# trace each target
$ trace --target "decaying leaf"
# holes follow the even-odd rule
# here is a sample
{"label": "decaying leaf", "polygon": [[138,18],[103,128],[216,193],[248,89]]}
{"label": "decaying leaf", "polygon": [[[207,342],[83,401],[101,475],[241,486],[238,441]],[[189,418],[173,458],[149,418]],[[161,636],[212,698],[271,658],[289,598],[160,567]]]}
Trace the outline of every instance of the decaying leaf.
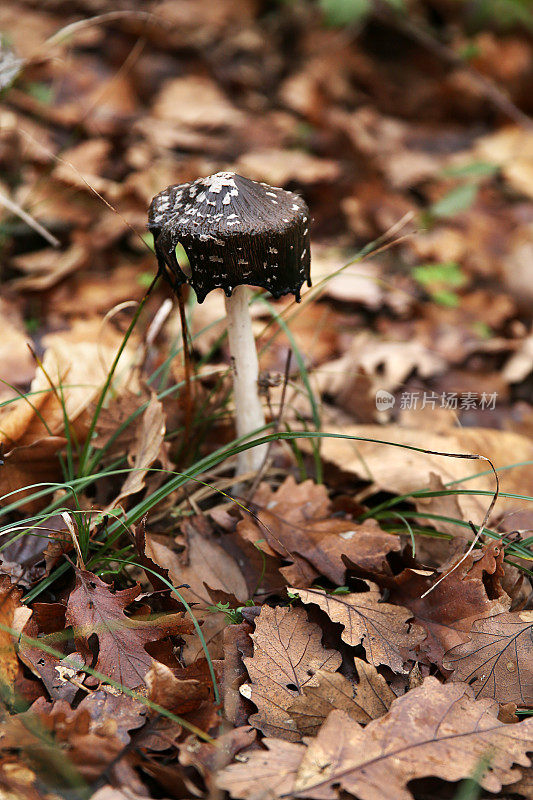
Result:
{"label": "decaying leaf", "polygon": [[306,604],[317,604],[333,621],[343,625],[342,639],[353,647],[363,643],[369,662],[375,666],[386,665],[398,672],[408,672],[403,666],[411,651],[424,640],[426,634],[420,626],[409,623],[413,615],[409,610],[401,606],[380,602],[381,596],[377,585],[367,581],[370,591],[345,595],[331,595],[322,590],[314,589],[289,589]]}
{"label": "decaying leaf", "polygon": [[450,573],[427,596],[421,597],[436,579],[407,568],[396,577],[391,592],[392,599],[410,609],[418,622],[427,630],[428,636],[421,647],[434,663],[441,663],[444,652],[466,641],[473,622],[481,617],[491,617],[509,609],[511,601],[499,582],[503,574],[503,562],[504,552],[499,541],[491,539],[481,550],[473,552],[454,570],[450,571],[458,559],[442,569],[442,574]]}
{"label": "decaying leaf", "polygon": [[344,711],[349,717],[357,722],[364,724],[385,714],[396,697],[385,680],[372,665],[360,659],[354,658],[359,679],[358,683],[353,683],[341,674],[319,670],[316,674],[317,685],[307,685],[303,690],[303,694],[294,701],[288,710],[302,736],[315,736],[330,712],[335,709]]}
{"label": "decaying leaf", "polygon": [[142,421],[137,430],[136,440],[129,456],[129,460],[132,470],[128,475],[117,498],[113,502],[114,506],[119,504],[122,500],[144,488],[147,473],[149,469],[157,460],[161,461],[164,468],[168,468],[170,465],[166,451],[167,446],[164,441],[166,425],[162,404],[154,393],[142,416]]}
{"label": "decaying leaf", "polygon": [[478,620],[473,624],[468,641],[453,648],[446,653],[443,663],[446,669],[455,669],[453,679],[467,682],[472,686],[476,697],[491,697],[502,703],[514,703],[518,706],[533,706],[533,611],[521,611],[510,613],[504,613]]}
{"label": "decaying leaf", "polygon": [[7,575],[0,575],[0,623],[7,628],[13,630],[0,630],[0,698],[4,704],[12,702],[15,698],[15,683],[19,669],[19,664],[15,648],[16,632],[21,632],[32,611],[21,603],[22,591],[13,584]]}
{"label": "decaying leaf", "polygon": [[[407,787],[408,782],[416,778],[435,776],[448,781],[456,781],[470,776],[485,758],[490,758],[490,766],[480,778],[481,785],[488,791],[496,792],[519,779],[520,771],[512,767],[514,763],[527,767],[531,763],[526,754],[533,746],[533,718],[514,725],[506,725],[497,719],[497,704],[492,701],[473,699],[472,689],[463,683],[440,684],[436,678],[428,677],[423,684],[394,701],[389,712],[382,718],[372,721],[364,729],[344,712],[336,710],[331,713],[317,736],[306,749],[280,742],[276,742],[276,760],[257,750],[250,755],[246,764],[232,765],[221,773],[218,784],[236,798],[275,798],[284,795],[321,800],[337,797],[336,786],[363,800],[412,800],[413,796]],[[283,765],[284,779],[279,786],[275,773],[267,768],[274,762]]]}
{"label": "decaying leaf", "polygon": [[325,486],[316,484],[310,480],[297,484],[290,475],[277,490],[273,491],[266,483],[262,484],[254,497],[255,517],[247,516],[238,524],[237,531],[242,537],[254,543],[266,552],[294,562],[294,566],[281,568],[281,573],[303,587],[317,575],[323,575],[340,586],[344,583],[346,570],[343,555],[365,570],[380,569],[388,553],[400,551],[400,543],[398,538],[381,530],[378,524],[372,519],[362,523],[331,516],[331,504]]}
{"label": "decaying leaf", "polygon": [[272,734],[289,741],[298,741],[300,736],[288,710],[295,698],[302,694],[306,687],[318,684],[316,672],[320,670],[333,673],[340,666],[342,658],[339,652],[325,649],[321,643],[321,631],[318,626],[309,622],[305,610],[301,608],[271,608],[265,605],[256,621],[256,629],[252,637],[254,644],[254,656],[243,659],[252,682],[243,684],[240,688],[241,694],[257,706],[258,712],[250,717],[250,723],[266,734]]}
{"label": "decaying leaf", "polygon": [[194,517],[184,523],[183,534],[176,540],[177,548],[169,538],[152,535],[146,535],[146,555],[167,570],[171,580],[176,586],[187,584],[180,590],[189,602],[200,602],[204,605],[210,605],[212,601],[204,585],[214,589],[221,589],[236,596],[241,602],[245,602],[249,595],[247,584],[242,571],[235,558],[230,555],[214,537],[206,519],[202,517]]}
{"label": "decaying leaf", "polygon": [[[326,438],[321,442],[321,452],[324,459],[333,463],[340,469],[372,482],[375,491],[385,491],[400,495],[427,488],[431,473],[440,477],[445,485],[453,481],[454,488],[495,492],[494,478],[480,466],[484,462],[462,458],[454,458],[413,451],[400,447],[387,446],[387,441],[444,453],[469,454],[481,454],[491,459],[497,469],[513,463],[518,466],[501,471],[500,491],[528,496],[531,484],[530,468],[526,465],[533,457],[533,445],[529,438],[507,431],[478,428],[454,428],[444,433],[396,426],[357,425],[340,428],[328,427],[329,432],[386,442],[380,445],[372,441]],[[480,524],[488,508],[490,497],[459,493],[456,498],[464,520]],[[494,513],[514,511],[523,507],[526,501],[500,497]],[[425,498],[420,509],[425,512],[433,511],[430,498]]]}
{"label": "decaying leaf", "polygon": [[171,634],[189,633],[192,625],[185,620],[182,613],[169,615],[153,616],[148,619],[139,619],[125,616],[124,610],[140,594],[140,586],[113,592],[112,588],[95,575],[82,569],[76,572],[76,587],[70,594],[66,615],[66,624],[72,626],[74,638],[79,652],[93,659],[90,640],[94,635],[98,642],[98,657],[96,670],[129,688],[133,688],[142,684],[146,674],[152,665],[152,660],[145,648],[145,644],[159,640]]}

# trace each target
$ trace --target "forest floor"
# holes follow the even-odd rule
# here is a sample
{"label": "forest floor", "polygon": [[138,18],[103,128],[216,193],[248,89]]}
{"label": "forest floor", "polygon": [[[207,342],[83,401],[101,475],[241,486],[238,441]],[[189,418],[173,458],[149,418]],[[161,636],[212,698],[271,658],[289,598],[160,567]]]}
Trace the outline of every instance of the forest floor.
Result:
{"label": "forest floor", "polygon": [[[533,608],[531,591],[533,526],[533,99],[533,22],[526,2],[505,0],[503,17],[484,13],[491,3],[391,2],[208,0],[33,2],[3,0],[0,10],[0,324],[0,648],[0,796],[12,800],[139,800],[143,798],[332,799],[345,794],[364,800],[457,800],[533,798]],[[299,302],[257,291],[251,305],[270,443],[264,467],[235,483],[236,444],[223,294],[213,290],[201,305],[187,286],[179,304],[163,279],[147,294],[158,267],[146,216],[152,197],[167,187],[226,170],[299,193],[311,208],[312,285]]]}

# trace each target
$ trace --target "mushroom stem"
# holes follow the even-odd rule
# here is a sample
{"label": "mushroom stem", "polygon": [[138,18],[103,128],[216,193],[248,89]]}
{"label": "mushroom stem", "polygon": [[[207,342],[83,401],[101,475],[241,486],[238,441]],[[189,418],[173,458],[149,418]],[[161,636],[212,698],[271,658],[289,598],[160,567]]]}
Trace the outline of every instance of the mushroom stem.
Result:
{"label": "mushroom stem", "polygon": [[[249,291],[246,286],[240,285],[235,287],[231,296],[225,298],[229,347],[232,360],[237,437],[242,437],[265,425],[265,418],[258,392],[259,367],[248,304]],[[258,470],[261,466],[267,450],[267,445],[263,444],[238,453],[237,474]]]}

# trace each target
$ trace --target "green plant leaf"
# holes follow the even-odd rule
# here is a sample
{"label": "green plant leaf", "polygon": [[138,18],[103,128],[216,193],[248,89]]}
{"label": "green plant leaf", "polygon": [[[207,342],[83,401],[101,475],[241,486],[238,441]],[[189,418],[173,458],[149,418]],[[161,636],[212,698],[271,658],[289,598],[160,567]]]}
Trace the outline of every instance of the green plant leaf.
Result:
{"label": "green plant leaf", "polygon": [[470,208],[476,198],[478,190],[478,186],[474,183],[465,183],[456,187],[435,203],[429,209],[431,216],[438,218],[442,218],[451,217]]}
{"label": "green plant leaf", "polygon": [[328,24],[334,26],[346,26],[357,23],[365,19],[368,15],[371,9],[371,4],[370,0],[320,0],[320,6],[323,13]]}

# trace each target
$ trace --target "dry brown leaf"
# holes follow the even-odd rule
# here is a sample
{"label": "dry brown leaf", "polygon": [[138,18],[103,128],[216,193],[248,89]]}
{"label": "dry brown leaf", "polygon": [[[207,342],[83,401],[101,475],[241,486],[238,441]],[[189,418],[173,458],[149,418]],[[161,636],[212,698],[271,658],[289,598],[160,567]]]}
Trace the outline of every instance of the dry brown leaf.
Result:
{"label": "dry brown leaf", "polygon": [[237,562],[215,539],[206,518],[195,517],[187,521],[183,526],[183,534],[176,539],[177,548],[169,538],[151,535],[146,536],[146,555],[159,565],[168,570],[169,578],[175,586],[188,585],[179,590],[189,602],[200,603],[204,607],[213,604],[205,585],[212,589],[219,589],[229,594],[233,594],[243,604],[249,597],[248,587],[242,571]]}
{"label": "dry brown leaf", "polygon": [[[444,484],[454,482],[454,488],[494,492],[495,483],[486,463],[480,460],[460,459],[417,452],[400,447],[387,446],[387,442],[409,445],[438,452],[464,454],[480,454],[491,459],[497,469],[510,464],[533,461],[533,443],[527,437],[506,431],[480,428],[465,428],[451,429],[444,434],[393,425],[382,426],[360,425],[340,428],[330,427],[327,432],[376,440],[386,443],[380,444],[370,441],[330,438],[321,441],[321,453],[324,460],[329,461],[342,470],[372,482],[375,491],[385,491],[401,495],[425,489],[432,473],[440,477]],[[523,495],[530,495],[532,467],[527,464],[504,470],[499,473],[501,491]],[[489,505],[490,497],[464,494],[456,497],[464,520],[481,524]],[[526,501],[500,497],[493,512],[492,518],[524,507]],[[424,500],[424,511],[430,511],[431,503]],[[476,478],[471,477],[480,473],[488,473]],[[415,506],[419,502],[414,498]]]}
{"label": "dry brown leaf", "polygon": [[245,153],[240,157],[236,165],[236,170],[253,179],[267,182],[274,186],[284,186],[289,183],[296,182],[306,185],[316,183],[330,183],[339,177],[340,168],[337,162],[331,160],[318,158],[302,150],[289,150],[273,148]]}
{"label": "dry brown leaf", "polygon": [[138,492],[144,488],[146,477],[150,468],[156,461],[160,461],[163,468],[167,468],[171,466],[168,460],[167,449],[165,443],[166,421],[162,404],[157,398],[156,394],[153,394],[142,416],[141,423],[137,428],[136,440],[128,456],[128,460],[132,470],[128,475],[117,498],[114,499],[112,506],[116,506],[127,497]]}
{"label": "dry brown leaf", "polygon": [[533,197],[533,137],[531,131],[520,126],[508,126],[487,136],[479,138],[476,143],[475,152],[476,157],[500,166],[503,176],[515,190],[531,198]]}
{"label": "dry brown leaf", "polygon": [[13,259],[14,265],[20,270],[27,273],[25,277],[14,279],[11,284],[12,288],[19,291],[43,291],[49,289],[87,264],[89,256],[87,242],[75,243],[61,253],[51,247]]}
{"label": "dry brown leaf", "polygon": [[154,116],[163,121],[170,122],[174,125],[206,130],[233,126],[241,122],[241,114],[226,98],[216,84],[207,77],[193,76],[174,78],[165,83],[154,104],[153,109]]}
{"label": "dry brown leaf", "polygon": [[182,715],[198,707],[202,701],[208,698],[210,694],[209,687],[194,679],[181,679],[176,676],[169,667],[153,659],[151,669],[146,673],[144,680],[148,687],[148,697],[151,701],[176,714]]}
{"label": "dry brown leaf", "polygon": [[[7,575],[0,575],[0,621],[2,625],[16,632],[21,632],[25,624],[31,615],[32,611],[21,603],[22,591],[13,585]],[[15,648],[15,635],[6,630],[0,630],[0,686],[2,693],[2,702],[6,704],[15,700],[15,684],[20,667]]]}
{"label": "dry brown leaf", "polygon": [[268,738],[263,741],[268,750],[255,750],[247,757],[241,756],[241,760],[246,757],[245,763],[229,766],[218,775],[217,782],[219,787],[228,791],[232,797],[248,800],[266,800],[291,796],[299,766],[306,751],[305,746],[288,741],[272,738]]}
{"label": "dry brown leaf", "polygon": [[346,569],[343,556],[367,571],[380,570],[387,554],[401,550],[398,538],[381,530],[375,521],[360,523],[332,516],[331,506],[325,486],[316,484],[309,479],[298,485],[290,475],[275,492],[265,483],[261,485],[253,500],[256,513],[254,517],[248,515],[237,525],[237,532],[244,538],[262,549],[265,553],[294,561],[294,566],[280,570],[285,577],[300,586],[305,586],[320,573],[338,585],[344,584]]}
{"label": "dry brown leaf", "polygon": [[254,656],[243,659],[252,682],[240,686],[240,693],[257,706],[259,712],[250,717],[249,722],[266,734],[273,734],[289,741],[297,741],[300,736],[288,711],[295,698],[302,694],[305,687],[317,684],[315,673],[319,670],[333,672],[340,666],[342,659],[341,654],[333,650],[326,650],[321,643],[322,633],[318,625],[309,622],[305,610],[301,608],[287,608],[263,606],[260,614],[256,621],[256,628],[252,638],[254,642]]}
{"label": "dry brown leaf", "polygon": [[[491,754],[490,768],[479,780],[484,789],[495,792],[519,779],[520,771],[512,767],[514,763],[526,767],[531,764],[526,754],[533,746],[533,718],[515,725],[507,725],[497,720],[497,704],[492,701],[473,699],[470,687],[462,683],[441,684],[430,676],[424,683],[396,700],[385,716],[368,724],[364,729],[341,711],[332,711],[318,735],[305,750],[277,742],[275,760],[262,752],[252,752],[246,763],[228,767],[219,776],[219,785],[229,791],[232,797],[258,800],[286,796],[323,800],[337,797],[336,786],[363,800],[413,800],[407,784],[416,778],[434,776],[451,782],[471,776],[487,754]],[[284,780],[279,787],[274,773],[268,770],[269,763],[284,764]]]}
{"label": "dry brown leaf", "polygon": [[[0,300],[0,322],[2,333],[0,341],[0,378],[10,384],[23,385],[29,383],[35,374],[35,362],[27,344],[32,340],[24,333],[22,321],[18,324],[18,319],[10,319],[9,307],[5,302]],[[6,387],[0,383],[0,395],[3,395]]]}
{"label": "dry brown leaf", "polygon": [[[426,590],[434,583],[435,579],[409,568],[397,576],[391,589],[392,598],[410,609],[418,622],[422,624],[429,633],[422,647],[432,662],[440,664],[445,651],[468,640],[469,632],[474,621],[482,616],[490,617],[508,610],[512,601],[499,583],[503,575],[503,562],[504,552],[498,541],[490,540],[483,549],[471,554],[427,595],[422,597]],[[442,567],[442,574],[448,573],[457,561]]]}
{"label": "dry brown leaf", "polygon": [[[52,705],[41,697],[26,711],[8,718],[1,727],[0,745],[2,749],[16,748],[30,764],[34,764],[41,771],[46,764],[54,780],[58,781],[58,776],[72,778],[72,765],[89,782],[96,780],[102,772],[118,755],[122,751],[124,744],[117,734],[117,723],[109,718],[100,719],[93,721],[87,709],[81,706],[74,710],[64,701],[57,701]],[[60,747],[62,755],[61,763],[65,765],[64,773],[60,768],[57,753]]]}
{"label": "dry brown leaf", "polygon": [[145,644],[159,640],[171,634],[190,633],[191,625],[181,613],[155,616],[145,619],[125,616],[124,610],[140,594],[140,586],[113,592],[112,588],[95,575],[87,571],[76,570],[76,586],[69,596],[66,614],[66,625],[72,626],[76,647],[83,656],[92,660],[91,637],[96,636],[99,645],[98,660],[95,668],[107,676],[129,688],[140,686],[153,663],[145,648]]}
{"label": "dry brown leaf", "polygon": [[352,719],[360,723],[365,724],[384,715],[396,697],[385,680],[373,666],[360,659],[354,658],[355,664],[359,679],[358,683],[353,683],[339,673],[330,673],[323,670],[318,670],[315,676],[318,682],[316,686],[306,686],[303,690],[303,694],[294,701],[288,710],[302,736],[315,736],[331,710],[342,710]]}
{"label": "dry brown leaf", "polygon": [[418,625],[408,623],[413,616],[412,612],[402,606],[381,602],[381,595],[377,586],[369,581],[365,581],[369,587],[369,591],[354,594],[340,595],[330,595],[322,590],[293,588],[289,590],[307,604],[316,604],[326,613],[333,622],[338,622],[343,626],[342,639],[351,646],[363,645],[369,662],[375,666],[386,665],[397,672],[407,672],[403,664],[409,659],[409,652],[423,641],[426,635],[423,629]]}
{"label": "dry brown leaf", "polygon": [[533,611],[509,612],[478,620],[473,624],[468,641],[449,650],[445,655],[443,663],[446,669],[455,670],[453,680],[465,681],[472,686],[476,697],[491,697],[502,703],[514,703],[518,706],[532,707],[533,703]]}

